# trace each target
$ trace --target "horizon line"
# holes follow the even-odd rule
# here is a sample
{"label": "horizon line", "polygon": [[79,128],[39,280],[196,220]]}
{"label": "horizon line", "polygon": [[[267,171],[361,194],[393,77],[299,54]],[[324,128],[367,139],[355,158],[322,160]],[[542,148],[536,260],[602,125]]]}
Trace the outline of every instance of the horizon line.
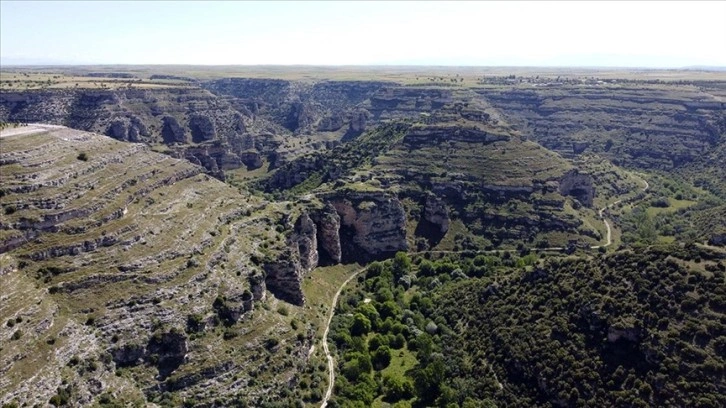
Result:
{"label": "horizon line", "polygon": [[35,63],[27,64],[9,63],[5,64],[0,61],[0,69],[6,67],[28,68],[37,67],[168,67],[245,67],[249,68],[258,67],[269,67],[292,68],[298,67],[319,68],[435,68],[554,68],[603,69],[613,69],[617,70],[626,69],[661,70],[726,70],[726,65],[700,65],[674,66],[632,66],[620,65],[616,66],[600,65],[452,65],[430,64],[314,64],[198,64],[176,63],[58,63]]}

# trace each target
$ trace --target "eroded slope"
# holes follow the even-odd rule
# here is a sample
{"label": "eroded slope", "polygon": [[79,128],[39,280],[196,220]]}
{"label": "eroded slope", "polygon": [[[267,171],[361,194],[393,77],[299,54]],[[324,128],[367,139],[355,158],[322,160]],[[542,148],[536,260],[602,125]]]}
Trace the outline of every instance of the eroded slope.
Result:
{"label": "eroded slope", "polygon": [[[211,399],[261,401],[275,397],[300,368],[309,347],[309,324],[291,329],[290,318],[269,310],[278,301],[266,295],[265,262],[284,249],[284,239],[274,228],[282,213],[272,205],[238,191],[202,173],[203,169],[184,160],[152,152],[146,145],[122,143],[101,135],[60,128],[37,134],[3,137],[0,157],[2,184],[1,244],[3,253],[1,307],[0,389],[3,401],[45,405],[53,398],[75,404],[90,404],[100,398],[145,404],[164,400],[173,406],[184,400],[206,401]],[[289,351],[268,362],[265,357],[284,346]],[[252,377],[260,376],[266,379],[256,384]]]}

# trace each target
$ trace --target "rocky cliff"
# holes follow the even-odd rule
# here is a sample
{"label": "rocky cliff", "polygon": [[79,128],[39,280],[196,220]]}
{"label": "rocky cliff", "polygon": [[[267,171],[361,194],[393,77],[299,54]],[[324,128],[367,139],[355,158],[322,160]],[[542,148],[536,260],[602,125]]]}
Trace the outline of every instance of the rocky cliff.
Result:
{"label": "rocky cliff", "polygon": [[[221,143],[228,152],[238,156],[244,152],[255,151],[260,159],[273,155],[278,165],[301,154],[326,148],[331,141],[351,140],[387,121],[404,119],[434,123],[449,114],[471,122],[504,124],[504,118],[529,138],[568,157],[593,152],[602,154],[621,164],[639,168],[669,168],[690,162],[719,143],[726,131],[726,107],[709,91],[670,84],[648,85],[561,85],[525,89],[516,86],[467,90],[403,85],[390,82],[370,81],[293,81],[274,79],[227,78],[209,81],[184,82],[183,86],[110,90],[76,89],[5,91],[0,95],[0,120],[53,123],[106,134],[125,141],[192,146],[215,141]],[[218,169],[225,167],[214,155],[204,163],[216,162]],[[229,163],[250,165],[241,156]],[[412,144],[417,135],[410,134]]]}
{"label": "rocky cliff", "polygon": [[528,136],[549,149],[555,150],[568,157],[584,153],[595,152],[610,158],[614,163],[636,168],[653,168],[668,169],[681,166],[696,159],[704,152],[713,148],[726,132],[722,124],[726,115],[726,105],[711,94],[699,89],[666,84],[651,85],[622,84],[615,86],[603,84],[599,86],[580,86],[564,85],[527,89],[509,89],[498,91],[478,91],[490,102],[504,114],[507,120]]}
{"label": "rocky cliff", "polygon": [[[264,258],[282,237],[270,226],[278,221],[260,210],[269,204],[259,198],[241,195],[239,191],[204,174],[204,169],[185,160],[152,152],[146,145],[120,142],[100,135],[62,128],[30,135],[3,137],[0,163],[2,175],[2,215],[0,219],[0,239],[2,287],[0,310],[4,322],[0,329],[0,401],[46,405],[62,386],[70,388],[69,404],[80,406],[92,405],[102,393],[145,406],[159,400],[164,392],[173,391],[178,401],[189,397],[201,403],[241,395],[250,400],[266,394],[273,398],[296,370],[291,357],[307,353],[307,332],[291,332],[289,322],[270,319],[272,312],[258,306],[266,301],[266,281],[273,289],[290,292],[292,302],[302,295],[297,281],[274,281],[274,274],[263,275]],[[315,267],[317,242],[312,221],[303,219],[296,225],[298,262],[301,269]],[[251,328],[263,326],[280,341],[287,342],[292,355],[270,363],[256,357],[256,353],[267,353],[262,333],[240,336]],[[245,387],[254,374],[270,369],[267,389]],[[212,356],[202,350],[214,349]]]}
{"label": "rocky cliff", "polygon": [[578,200],[581,204],[586,206],[591,207],[595,194],[594,184],[592,176],[580,173],[577,169],[572,169],[563,176],[559,181],[559,194],[572,196]]}
{"label": "rocky cliff", "polygon": [[343,261],[366,261],[390,257],[398,251],[404,251],[408,249],[408,245],[406,241],[406,219],[404,210],[400,202],[396,197],[383,193],[372,193],[347,191],[342,193],[334,193],[326,198],[335,209],[340,218],[340,232],[341,256]]}

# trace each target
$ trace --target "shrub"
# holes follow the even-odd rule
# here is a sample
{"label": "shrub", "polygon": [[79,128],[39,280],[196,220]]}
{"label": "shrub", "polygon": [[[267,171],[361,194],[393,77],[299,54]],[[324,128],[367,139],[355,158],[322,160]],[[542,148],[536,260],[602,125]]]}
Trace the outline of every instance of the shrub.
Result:
{"label": "shrub", "polygon": [[277,310],[277,311],[280,315],[287,316],[289,315],[289,313],[288,309],[284,305],[280,305]]}
{"label": "shrub", "polygon": [[279,344],[279,340],[275,338],[269,338],[265,340],[265,348],[269,349],[267,350],[271,350],[274,348]]}
{"label": "shrub", "polygon": [[77,159],[82,161],[86,161],[88,160],[88,156],[86,152],[81,152],[77,157]]}

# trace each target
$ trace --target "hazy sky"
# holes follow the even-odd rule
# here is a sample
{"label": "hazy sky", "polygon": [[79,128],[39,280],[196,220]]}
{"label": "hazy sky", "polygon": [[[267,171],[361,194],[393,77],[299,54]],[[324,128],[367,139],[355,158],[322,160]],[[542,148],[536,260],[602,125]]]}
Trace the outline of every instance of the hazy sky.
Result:
{"label": "hazy sky", "polygon": [[0,0],[0,58],[4,64],[29,63],[174,64],[290,64],[337,65],[399,64],[452,65],[545,65],[674,67],[696,65],[726,66],[726,2],[507,2],[233,2],[209,2],[167,1],[161,2],[59,1],[41,2]]}

